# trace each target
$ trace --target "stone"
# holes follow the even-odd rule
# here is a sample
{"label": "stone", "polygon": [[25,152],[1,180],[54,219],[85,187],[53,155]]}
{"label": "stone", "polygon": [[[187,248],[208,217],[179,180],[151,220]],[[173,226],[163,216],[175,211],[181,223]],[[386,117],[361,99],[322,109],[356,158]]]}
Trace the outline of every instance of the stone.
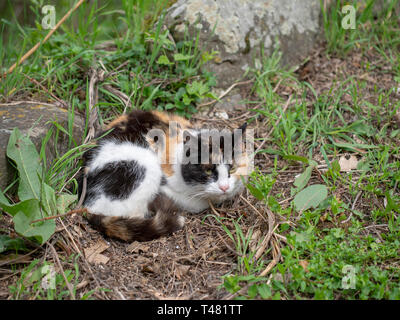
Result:
{"label": "stone", "polygon": [[182,39],[186,26],[193,37],[199,33],[199,47],[209,52],[218,51],[218,55],[209,63],[205,65],[206,68],[216,73],[219,87],[227,87],[238,80],[248,68],[260,67],[263,55],[268,57],[278,45],[282,53],[282,65],[294,65],[300,62],[310,52],[319,36],[323,33],[320,4],[319,0],[206,0],[179,0],[168,9],[165,21],[171,33],[177,40]]}
{"label": "stone", "polygon": [[[40,105],[21,104],[17,105],[0,105],[0,189],[3,190],[9,183],[15,171],[8,162],[6,155],[7,146],[10,135],[15,127],[19,128],[23,134],[28,134],[39,153],[42,144],[42,140],[53,125],[52,122],[56,121],[65,128],[68,128],[68,114],[67,110],[59,108],[55,106],[47,105]],[[56,143],[55,134],[55,127],[52,136],[46,146],[47,168],[57,156],[55,145],[60,156],[69,150],[67,135],[60,132]],[[73,129],[73,136],[78,145],[81,143],[84,135],[85,120],[79,115],[75,113]]]}
{"label": "stone", "polygon": [[232,95],[228,95],[225,97],[220,100],[222,101],[217,102],[215,106],[215,109],[230,112],[238,110],[241,111],[246,109],[246,105],[243,101],[241,94],[237,93],[233,93]]}
{"label": "stone", "polygon": [[220,112],[216,112],[215,115],[217,117],[221,119],[227,120],[229,119],[229,115],[224,111],[218,111]]}

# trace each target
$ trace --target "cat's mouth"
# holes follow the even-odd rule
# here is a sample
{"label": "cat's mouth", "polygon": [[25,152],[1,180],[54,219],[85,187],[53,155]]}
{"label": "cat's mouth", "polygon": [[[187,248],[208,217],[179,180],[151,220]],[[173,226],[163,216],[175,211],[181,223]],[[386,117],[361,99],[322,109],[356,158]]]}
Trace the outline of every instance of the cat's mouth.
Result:
{"label": "cat's mouth", "polygon": [[224,201],[228,199],[230,199],[236,194],[235,189],[236,188],[231,188],[231,189],[224,191],[220,190],[213,192],[207,192],[207,196],[208,196],[210,200],[215,201],[220,201],[218,202]]}

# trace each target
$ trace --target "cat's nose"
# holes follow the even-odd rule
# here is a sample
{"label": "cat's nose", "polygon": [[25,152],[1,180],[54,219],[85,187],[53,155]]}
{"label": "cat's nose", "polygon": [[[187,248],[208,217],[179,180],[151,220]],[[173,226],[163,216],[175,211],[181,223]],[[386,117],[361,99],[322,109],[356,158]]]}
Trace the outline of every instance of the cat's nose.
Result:
{"label": "cat's nose", "polygon": [[221,189],[224,193],[225,192],[229,189],[229,185],[219,185],[220,191]]}

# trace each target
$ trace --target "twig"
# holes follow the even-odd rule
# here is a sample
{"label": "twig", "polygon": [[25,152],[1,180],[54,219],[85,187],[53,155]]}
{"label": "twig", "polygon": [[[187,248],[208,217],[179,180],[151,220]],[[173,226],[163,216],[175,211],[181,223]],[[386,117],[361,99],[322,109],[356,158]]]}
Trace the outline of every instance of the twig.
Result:
{"label": "twig", "polygon": [[0,263],[0,267],[4,265],[13,264],[18,263],[18,261],[22,260],[27,257],[28,257],[39,249],[43,247],[41,245],[30,252],[22,256],[18,256],[17,258],[5,261],[1,261]]}
{"label": "twig", "polygon": [[239,253],[228,245],[227,243],[219,233],[217,233],[217,234],[220,239],[224,244],[228,250],[237,256],[242,257],[242,254]]}
{"label": "twig", "polygon": [[281,235],[274,232],[273,235],[277,238],[278,238],[284,242],[287,243],[287,239],[286,237]]}
{"label": "twig", "polygon": [[254,260],[258,260],[264,253],[267,246],[274,232],[274,228],[275,220],[273,213],[267,208],[266,208],[268,215],[268,230],[267,234],[264,239],[257,251],[254,257]]}
{"label": "twig", "polygon": [[[271,239],[273,246],[272,244],[273,252],[272,250],[273,256],[273,260],[269,263],[267,267],[260,275],[260,277],[263,277],[269,273],[272,269],[279,261],[280,257],[281,259],[281,254],[278,243],[277,242],[274,238]],[[231,300],[237,296],[246,293],[251,284],[248,284],[242,288],[238,291],[232,294],[229,294],[223,298],[221,299],[226,300]]]}
{"label": "twig", "polygon": [[89,109],[89,115],[88,120],[89,118],[88,128],[89,128],[87,136],[84,143],[88,143],[95,135],[96,131],[100,125],[98,119],[97,105],[98,99],[98,88],[95,84],[99,81],[103,81],[105,72],[101,69],[98,73],[96,69],[91,68],[90,74],[89,89],[89,106],[88,111]]}
{"label": "twig", "polygon": [[355,206],[359,198],[362,193],[362,191],[359,191],[353,203],[349,217],[345,220],[341,222],[343,224],[349,221],[351,218],[352,217]]}
{"label": "twig", "polygon": [[80,209],[75,209],[63,214],[56,215],[47,217],[40,219],[32,221],[31,224],[34,223],[43,221],[50,220],[66,216],[71,215],[76,213],[80,213],[80,214],[88,212],[86,208],[78,208]]}
{"label": "twig", "polygon": [[68,109],[68,104],[64,101],[53,94],[54,93],[49,92],[47,88],[45,87],[35,79],[33,78],[32,78],[24,73],[22,73],[28,80],[32,82],[38,86],[43,90],[46,92],[65,108]]}
{"label": "twig", "polygon": [[111,93],[115,95],[124,103],[125,107],[125,109],[132,106],[130,99],[132,97],[132,93],[130,97],[129,97],[124,93],[122,92],[110,85],[104,85],[103,88]]}
{"label": "twig", "polygon": [[114,288],[114,289],[122,300],[127,300],[123,294],[116,288]]}
{"label": "twig", "polygon": [[[71,234],[61,219],[59,220],[75,248],[76,251],[83,260],[86,266],[91,274],[97,285],[97,287],[100,287],[100,284],[98,280],[95,276],[85,256],[84,256],[79,248],[76,243]],[[108,299],[108,298],[104,292],[102,291],[101,290],[101,294],[104,298]]]}
{"label": "twig", "polygon": [[[41,45],[45,43],[60,26],[85,0],[79,0],[77,4],[65,14],[63,18],[58,22],[54,28],[50,30],[50,31],[42,41],[40,41],[33,47],[17,62],[8,69],[5,74],[2,75],[2,77],[5,77],[15,69],[17,65],[22,63],[37,50],[40,46]],[[0,78],[1,80],[1,75]]]}
{"label": "twig", "polygon": [[277,244],[275,239],[272,239],[273,257],[273,259],[268,265],[266,268],[259,276],[262,277],[266,276],[279,261],[279,260],[281,256],[280,250],[278,244]]}
{"label": "twig", "polygon": [[293,199],[293,197],[289,197],[289,198],[282,200],[278,202],[280,205],[284,203],[285,202],[289,201]]}
{"label": "twig", "polygon": [[217,98],[219,99],[215,99],[209,102],[198,105],[197,108],[199,108],[211,105],[216,102],[223,98],[224,97],[235,87],[239,85],[247,84],[253,82],[254,80],[252,79],[250,80],[234,83]]}
{"label": "twig", "polygon": [[217,215],[219,218],[221,216],[216,210],[211,201],[209,199],[208,203],[209,202],[210,207],[216,216]]}
{"label": "twig", "polygon": [[387,228],[388,226],[388,224],[378,224],[376,225],[372,225],[364,227],[366,229],[372,228],[376,228],[380,227],[383,228]]}
{"label": "twig", "polygon": [[241,195],[240,194],[240,198],[248,204],[265,222],[269,222],[268,221],[254,206],[245,198]]}
{"label": "twig", "polygon": [[36,101],[14,101],[16,102],[4,103],[0,104],[0,107],[15,106],[15,105],[26,104],[31,104],[47,106],[53,107],[56,106],[55,104],[42,102]]}
{"label": "twig", "polygon": [[70,293],[72,300],[76,300],[75,295],[72,289],[72,287],[67,278],[65,275],[64,270],[60,261],[57,253],[54,247],[51,243],[48,243],[48,244],[53,252],[54,255],[57,263],[62,273],[62,275],[65,281],[67,287]]}

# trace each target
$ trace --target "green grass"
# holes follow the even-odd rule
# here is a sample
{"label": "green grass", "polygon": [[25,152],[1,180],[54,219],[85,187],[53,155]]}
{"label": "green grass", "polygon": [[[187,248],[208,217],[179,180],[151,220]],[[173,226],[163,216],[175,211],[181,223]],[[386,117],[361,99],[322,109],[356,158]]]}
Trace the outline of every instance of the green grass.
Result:
{"label": "green grass", "polygon": [[[90,290],[79,297],[77,294],[77,285],[78,287],[80,277],[79,266],[77,262],[77,257],[71,256],[63,263],[70,266],[70,269],[64,269],[64,276],[60,272],[56,272],[56,267],[53,263],[36,259],[31,262],[21,273],[21,275],[14,285],[9,287],[11,293],[14,300],[25,300],[29,298],[32,298],[36,300],[64,300],[72,294],[77,298],[81,300],[91,300],[93,293],[97,290]],[[71,293],[68,288],[66,280],[71,287]]]}
{"label": "green grass", "polygon": [[[362,47],[365,50],[372,46],[376,46],[381,49],[386,49],[390,52],[399,45],[400,41],[396,35],[398,32],[398,25],[396,21],[396,5],[398,5],[398,0],[392,0],[386,1],[383,10],[378,10],[377,1],[373,0],[361,1],[350,1],[336,0],[328,10],[322,9],[324,27],[326,40],[327,40],[328,52],[333,53],[333,52],[344,55],[354,48],[358,48]],[[342,20],[347,14],[347,12],[343,13],[342,9],[344,5],[352,5],[356,11],[355,23],[356,25],[354,29],[346,29],[342,28]],[[320,1],[322,8],[324,8],[323,1]]]}
{"label": "green grass", "polygon": [[[24,63],[4,80],[0,82],[0,98],[10,100],[18,98],[28,91],[33,95],[40,94],[51,100],[52,94],[72,105],[80,111],[85,111],[85,100],[78,97],[80,93],[85,93],[89,70],[93,68],[115,74],[106,78],[99,88],[100,94],[99,100],[100,118],[101,123],[120,113],[136,108],[148,109],[171,110],[183,115],[190,115],[196,111],[194,106],[202,97],[211,96],[210,88],[215,85],[215,78],[209,73],[200,71],[200,66],[213,56],[199,50],[196,39],[191,39],[188,34],[182,41],[175,43],[170,40],[168,30],[162,29],[163,17],[160,13],[168,1],[130,1],[124,0],[119,8],[113,1],[107,1],[101,8],[97,1],[83,4],[77,11],[74,19],[70,19]],[[24,26],[12,27],[12,22],[4,19],[3,29],[0,36],[5,39],[5,33],[14,35],[7,37],[9,42],[1,44],[2,71],[19,60],[22,54],[42,39],[48,31],[40,29],[40,7],[39,3],[31,7],[36,14],[35,27]],[[128,109],[110,86],[131,98],[132,104]],[[43,90],[30,81],[24,74],[42,83],[47,90]],[[63,15],[69,7],[63,7],[62,12],[57,11],[57,15]],[[193,89],[192,83],[200,85],[202,90]]]}
{"label": "green grass", "polygon": [[[226,275],[221,287],[238,299],[400,299],[399,235],[400,215],[400,129],[393,121],[395,114],[399,112],[400,105],[393,95],[395,88],[386,88],[378,84],[371,90],[366,81],[353,76],[333,79],[331,87],[318,93],[310,83],[298,81],[292,72],[278,67],[279,55],[275,54],[266,58],[262,70],[256,73],[255,94],[259,100],[255,101],[257,118],[273,128],[264,149],[259,151],[274,157],[274,165],[269,174],[256,171],[249,180],[248,190],[254,197],[264,202],[279,221],[276,233],[286,237],[286,242],[280,242],[282,258],[265,277],[258,276],[272,260],[271,250],[266,251],[261,258],[244,268],[243,257],[253,257],[255,252],[248,249],[245,253],[238,243],[246,243],[250,238],[243,239],[244,222],[234,221],[235,228],[227,228],[233,223],[226,224],[222,227],[235,244],[241,255],[238,259],[237,269]],[[391,75],[398,85],[399,59],[398,18],[394,13],[394,7],[399,1],[389,1],[386,10],[379,12],[375,18],[372,13],[373,2],[368,1],[363,8],[357,7],[357,27],[354,31],[340,28],[342,1],[336,1],[329,12],[324,12],[324,18],[327,54],[345,59],[351,52],[359,52],[366,63],[361,66],[369,74],[376,72]],[[325,200],[318,200],[314,207],[309,206],[299,212],[296,204],[306,193],[301,192],[316,184],[321,184],[329,192]],[[340,170],[339,159],[345,153],[358,155],[357,171],[347,173]],[[279,82],[295,92],[290,106],[283,114],[282,109],[286,99],[273,90]],[[287,186],[278,185],[281,177],[295,176],[285,172],[294,166],[300,168],[288,195]],[[367,53],[371,48],[380,62],[372,66]],[[319,169],[314,159],[326,164],[325,169]],[[277,117],[282,118],[275,127]]]}

